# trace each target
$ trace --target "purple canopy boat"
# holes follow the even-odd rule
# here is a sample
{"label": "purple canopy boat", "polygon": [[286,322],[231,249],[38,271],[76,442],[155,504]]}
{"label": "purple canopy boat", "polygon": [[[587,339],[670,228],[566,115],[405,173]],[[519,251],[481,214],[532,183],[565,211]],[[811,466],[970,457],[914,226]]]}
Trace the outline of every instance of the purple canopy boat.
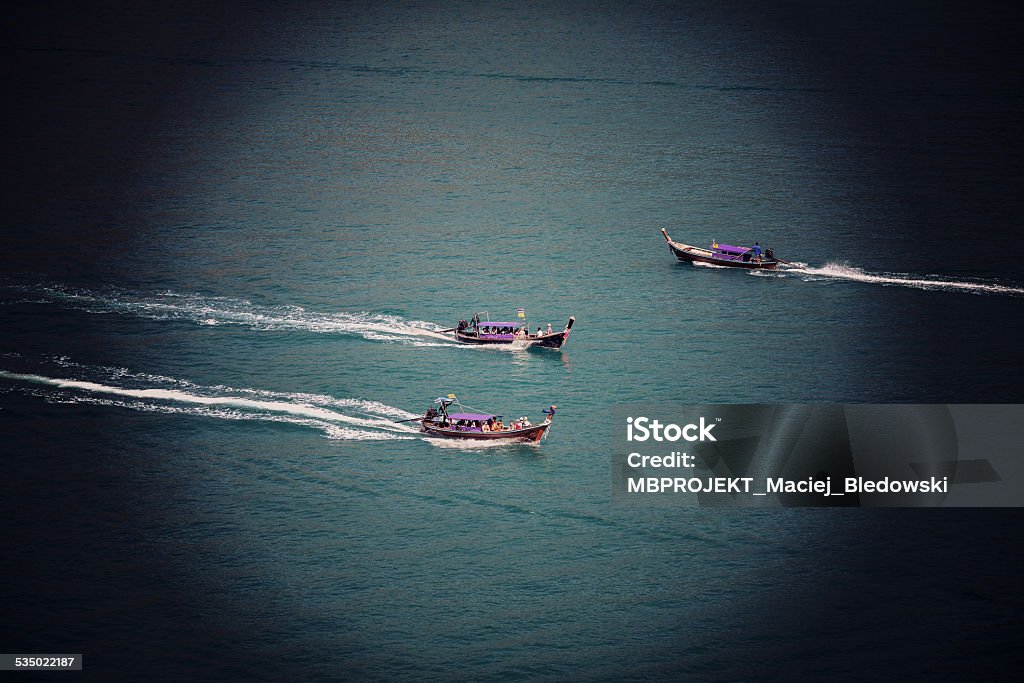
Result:
{"label": "purple canopy boat", "polygon": [[564,330],[543,332],[539,328],[537,333],[531,334],[525,318],[519,322],[499,321],[489,321],[487,312],[476,313],[470,321],[460,320],[458,326],[448,331],[453,332],[456,340],[462,343],[482,345],[509,344],[520,342],[526,346],[544,348],[559,349],[566,342],[576,318],[571,315]]}
{"label": "purple canopy boat", "polygon": [[507,440],[537,442],[547,435],[557,406],[551,406],[543,411],[547,416],[541,424],[533,425],[526,416],[510,421],[508,425],[502,423],[502,415],[480,412],[448,412],[448,407],[457,401],[450,394],[450,398],[439,398],[434,401],[438,408],[429,408],[420,420],[423,431],[433,436],[455,439],[486,440]]}
{"label": "purple canopy boat", "polygon": [[775,257],[772,249],[766,249],[762,252],[760,246],[750,247],[721,244],[713,241],[711,247],[707,249],[693,246],[673,241],[669,236],[666,230],[661,230],[668,244],[671,252],[681,261],[712,264],[712,265],[753,269],[775,269],[781,263],[789,263]]}

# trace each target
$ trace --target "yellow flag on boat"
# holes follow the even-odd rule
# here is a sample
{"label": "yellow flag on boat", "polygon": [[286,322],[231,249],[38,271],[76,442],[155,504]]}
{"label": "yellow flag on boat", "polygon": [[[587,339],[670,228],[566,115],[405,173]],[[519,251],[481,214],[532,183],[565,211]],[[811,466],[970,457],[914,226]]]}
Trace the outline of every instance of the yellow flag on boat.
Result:
{"label": "yellow flag on boat", "polygon": [[449,393],[447,396],[447,398],[454,400],[456,400],[456,395],[453,393]]}
{"label": "yellow flag on boat", "polygon": [[519,318],[521,318],[525,319],[525,312],[524,308],[518,308],[517,310],[517,314]]}

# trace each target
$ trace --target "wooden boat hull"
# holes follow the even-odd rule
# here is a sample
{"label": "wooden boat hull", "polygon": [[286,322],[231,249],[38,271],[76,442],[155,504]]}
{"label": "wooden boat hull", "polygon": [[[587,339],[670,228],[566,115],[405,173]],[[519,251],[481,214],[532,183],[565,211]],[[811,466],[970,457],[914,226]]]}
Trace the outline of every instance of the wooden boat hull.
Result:
{"label": "wooden boat hull", "polygon": [[509,440],[531,442],[537,442],[544,437],[551,425],[550,419],[540,424],[517,430],[509,430],[492,432],[472,431],[442,426],[436,422],[425,419],[421,421],[422,430],[430,435],[444,438],[466,440],[490,441]]}
{"label": "wooden boat hull", "polygon": [[698,263],[704,263],[718,266],[748,269],[764,269],[769,270],[776,269],[780,262],[773,258],[767,258],[744,260],[738,257],[724,257],[710,250],[674,241],[669,238],[667,233],[663,230],[666,239],[670,250],[680,261]]}

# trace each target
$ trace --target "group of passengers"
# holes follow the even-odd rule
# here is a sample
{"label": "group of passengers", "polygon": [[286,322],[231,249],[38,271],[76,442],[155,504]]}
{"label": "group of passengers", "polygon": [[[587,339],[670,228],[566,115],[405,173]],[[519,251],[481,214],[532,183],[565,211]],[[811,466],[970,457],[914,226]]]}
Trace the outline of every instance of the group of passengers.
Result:
{"label": "group of passengers", "polygon": [[[496,334],[509,335],[513,334],[518,335],[529,336],[529,329],[527,324],[520,328],[505,326],[489,326],[485,325],[480,327],[480,334]],[[537,327],[536,337],[545,334],[553,334],[552,324],[548,323],[546,333],[541,326]]]}
{"label": "group of passengers", "polygon": [[509,430],[518,430],[532,426],[527,417],[521,417],[514,421],[510,421],[506,426],[501,419],[497,417],[491,417],[490,419],[482,423],[482,432],[497,432]]}
{"label": "group of passengers", "polygon": [[530,420],[524,416],[510,422],[506,425],[499,417],[492,417],[485,421],[460,419],[455,421],[451,426],[455,429],[461,431],[474,431],[491,432],[510,431],[522,429],[532,426]]}

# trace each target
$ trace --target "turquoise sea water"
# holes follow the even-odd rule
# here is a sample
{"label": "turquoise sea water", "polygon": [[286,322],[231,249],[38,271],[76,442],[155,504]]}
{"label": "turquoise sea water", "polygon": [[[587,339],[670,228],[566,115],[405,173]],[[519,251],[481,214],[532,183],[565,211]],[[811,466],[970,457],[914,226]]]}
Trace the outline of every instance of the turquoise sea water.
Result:
{"label": "turquoise sea water", "polygon": [[[834,679],[862,665],[877,673],[964,623],[989,626],[962,634],[964,648],[1003,652],[1014,612],[1007,575],[993,570],[1017,517],[824,510],[648,512],[611,503],[612,406],[631,403],[1019,402],[1020,269],[986,251],[1011,235],[1021,208],[1007,189],[1006,127],[1019,118],[1020,98],[981,90],[975,77],[991,63],[936,66],[928,33],[912,33],[905,44],[883,33],[874,51],[837,66],[846,30],[805,8],[790,15],[731,4],[308,4],[232,14],[167,16],[131,8],[111,18],[125,33],[30,33],[13,52],[35,78],[18,118],[48,112],[16,148],[39,157],[17,184],[0,288],[0,413],[9,475],[3,509],[15,541],[4,555],[9,610],[21,627],[3,642],[8,651],[82,651],[93,673],[315,680],[354,678],[748,679],[752,665],[769,678],[800,668]],[[560,406],[550,436],[538,445],[473,446],[426,439],[402,421],[451,391],[469,406],[539,420],[544,406]],[[463,347],[435,334],[478,311],[511,320],[521,306],[533,325],[578,322],[561,352]],[[658,231],[688,243],[759,241],[800,266],[781,273],[746,273],[677,263]],[[935,654],[932,673],[967,666],[956,650]],[[887,71],[885,47],[904,57]],[[1000,542],[969,545],[978,532]]]}

